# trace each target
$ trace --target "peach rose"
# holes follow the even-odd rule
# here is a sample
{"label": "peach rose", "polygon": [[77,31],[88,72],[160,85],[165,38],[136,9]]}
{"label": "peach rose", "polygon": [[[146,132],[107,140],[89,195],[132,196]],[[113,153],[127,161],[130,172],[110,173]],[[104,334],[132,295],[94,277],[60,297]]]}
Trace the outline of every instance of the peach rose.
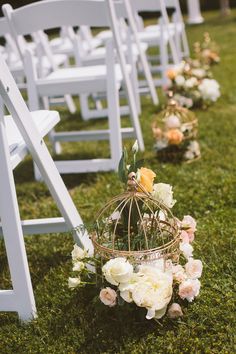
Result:
{"label": "peach rose", "polygon": [[[190,216],[191,215],[185,215],[181,223],[181,225],[184,229],[184,230],[188,235],[189,241],[190,243],[193,242],[194,238],[194,234],[196,230],[196,223],[195,219]],[[182,241],[185,242],[186,239]],[[181,234],[182,236],[182,233]]]}
{"label": "peach rose", "polygon": [[182,132],[180,130],[176,129],[171,129],[166,133],[166,137],[169,143],[174,145],[178,145],[182,142],[183,138],[184,137]]}
{"label": "peach rose", "polygon": [[200,289],[201,284],[199,280],[197,279],[190,279],[183,281],[179,286],[179,293],[178,293],[181,299],[186,299],[190,302],[192,302],[196,296],[198,296]]}
{"label": "peach rose", "polygon": [[[139,181],[140,185],[142,186],[144,190],[148,192],[152,192],[153,190],[153,185],[154,179],[156,176],[156,174],[151,170],[144,167],[143,167],[139,169],[138,172],[140,176]],[[142,189],[140,188],[137,190],[142,191]]]}
{"label": "peach rose", "polygon": [[111,307],[115,306],[116,304],[117,295],[115,291],[109,287],[105,287],[107,288],[103,288],[100,292],[99,298],[103,304],[108,306]]}
{"label": "peach rose", "polygon": [[177,74],[175,70],[171,69],[168,69],[166,73],[167,77],[171,80],[174,80]]}
{"label": "peach rose", "polygon": [[185,269],[187,274],[189,278],[194,279],[200,278],[202,274],[203,265],[202,264],[201,260],[195,260],[192,258],[191,257],[185,265]]}
{"label": "peach rose", "polygon": [[173,279],[179,283],[183,282],[186,278],[186,276],[184,268],[180,265],[179,264],[172,267],[173,276]]}
{"label": "peach rose", "polygon": [[171,303],[173,304],[169,307],[168,311],[167,315],[168,313],[169,318],[173,319],[183,316],[183,313],[181,307],[178,303]]}

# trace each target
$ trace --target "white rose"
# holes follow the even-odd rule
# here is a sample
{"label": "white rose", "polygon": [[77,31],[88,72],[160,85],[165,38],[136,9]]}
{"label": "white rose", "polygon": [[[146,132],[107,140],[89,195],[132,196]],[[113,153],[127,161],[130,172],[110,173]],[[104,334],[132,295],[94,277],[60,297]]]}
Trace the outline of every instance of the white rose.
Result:
{"label": "white rose", "polygon": [[198,88],[199,88],[199,92],[201,93],[203,99],[205,100],[209,100],[215,102],[220,96],[220,91],[219,89],[220,87],[217,81],[213,79],[203,79],[201,83]]}
{"label": "white rose", "polygon": [[193,248],[189,243],[185,243],[181,242],[180,245],[180,249],[182,252],[185,258],[188,259],[190,257],[192,257],[193,249]]}
{"label": "white rose", "polygon": [[172,114],[166,118],[165,121],[166,126],[168,129],[172,129],[179,128],[181,124],[178,116],[177,116],[173,114]]}
{"label": "white rose", "polygon": [[73,271],[81,272],[85,267],[84,263],[80,261],[76,262],[75,262],[73,267]]}
{"label": "white rose", "polygon": [[198,82],[196,78],[194,77],[190,77],[192,78],[187,79],[185,82],[184,86],[187,88],[192,88],[198,84]]}
{"label": "white rose", "polygon": [[168,184],[162,183],[157,183],[159,184],[154,184],[152,194],[155,199],[164,204],[169,208],[172,208],[176,202],[177,201],[173,199],[173,195],[172,186]]}
{"label": "white rose", "polygon": [[174,66],[174,70],[179,74],[181,74],[183,71],[185,67],[186,64],[183,60],[182,62]]}
{"label": "white rose", "polygon": [[84,258],[88,257],[88,252],[80,247],[76,244],[75,244],[73,249],[71,253],[72,257],[72,259],[73,261],[80,260]]}
{"label": "white rose", "polygon": [[106,279],[110,284],[115,285],[119,285],[119,283],[127,283],[132,275],[133,273],[133,266],[124,258],[120,257],[109,260],[102,268],[102,271]]}
{"label": "white rose", "polygon": [[173,279],[171,273],[162,271],[151,266],[139,266],[140,281],[136,283],[132,291],[132,296],[133,300],[137,306],[141,307],[145,307],[148,311],[146,317],[148,319],[155,318],[161,318],[165,313],[167,306],[171,299],[173,290],[172,285]]}
{"label": "white rose", "polygon": [[191,257],[185,265],[185,269],[188,277],[192,279],[196,279],[201,277],[202,273],[203,266],[201,260],[196,260],[192,258]]}
{"label": "white rose", "polygon": [[184,86],[185,82],[185,78],[181,75],[177,75],[175,79],[175,81],[176,85],[181,87]]}
{"label": "white rose", "polygon": [[69,277],[68,282],[68,287],[72,289],[76,288],[81,282],[80,277],[74,278]]}
{"label": "white rose", "polygon": [[206,71],[204,69],[198,68],[199,69],[194,69],[192,70],[192,74],[198,78],[202,78],[206,75]]}

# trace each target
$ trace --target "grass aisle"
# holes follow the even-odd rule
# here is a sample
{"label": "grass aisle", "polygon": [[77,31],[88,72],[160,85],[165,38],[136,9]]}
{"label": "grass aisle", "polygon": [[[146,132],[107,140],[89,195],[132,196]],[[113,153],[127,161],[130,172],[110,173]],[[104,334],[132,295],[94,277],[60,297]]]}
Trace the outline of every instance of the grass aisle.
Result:
{"label": "grass aisle", "polygon": [[[115,321],[109,317],[96,315],[86,289],[72,292],[67,289],[67,280],[71,266],[70,252],[73,244],[70,235],[37,236],[33,238],[26,238],[26,246],[38,311],[38,319],[27,326],[20,326],[15,314],[0,313],[0,353],[87,353],[91,354],[100,353],[231,353],[236,352],[235,323],[235,304],[236,244],[235,239],[236,217],[236,65],[236,10],[229,19],[219,20],[217,12],[204,13],[205,25],[188,28],[189,43],[202,39],[203,32],[208,30],[221,49],[221,63],[213,69],[216,80],[220,81],[222,96],[219,101],[207,111],[197,111],[200,125],[200,142],[203,157],[196,163],[179,165],[161,164],[155,159],[152,151],[151,116],[155,110],[147,99],[143,101],[142,125],[146,144],[146,166],[152,168],[157,174],[156,181],[173,184],[176,203],[173,212],[181,218],[187,213],[194,216],[198,222],[198,231],[195,244],[195,257],[204,260],[204,272],[202,278],[202,289],[199,297],[192,303],[179,323],[164,318],[159,326],[154,322],[136,323],[132,318],[124,317],[122,321]],[[115,174],[108,173],[67,176],[64,179],[85,222],[89,222],[95,213],[108,198],[121,191],[121,186]],[[28,159],[16,172],[17,189],[22,217],[27,218],[59,215],[44,185],[34,182],[31,163]],[[7,288],[10,284],[4,245],[1,240],[0,245],[0,289]],[[87,149],[82,144],[77,146],[84,158],[87,153],[94,154],[99,150],[103,151],[106,144],[93,144]],[[70,119],[70,126],[91,126],[91,123],[84,123],[73,115]],[[75,147],[70,145],[66,153],[76,154]],[[60,127],[65,127],[68,123],[64,120]],[[62,110],[62,118],[67,115]],[[96,122],[98,126],[104,123]]]}

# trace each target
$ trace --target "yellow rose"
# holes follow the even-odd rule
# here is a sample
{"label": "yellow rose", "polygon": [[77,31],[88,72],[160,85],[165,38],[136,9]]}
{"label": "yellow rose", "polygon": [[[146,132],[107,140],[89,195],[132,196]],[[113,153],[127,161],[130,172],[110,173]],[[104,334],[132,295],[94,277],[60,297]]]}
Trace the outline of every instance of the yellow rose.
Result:
{"label": "yellow rose", "polygon": [[[154,191],[153,190],[153,185],[154,179],[156,176],[156,174],[151,170],[144,167],[143,167],[138,170],[139,173],[140,178],[139,179],[139,183],[145,191],[150,192]],[[142,189],[140,188],[137,190],[142,191]]]}

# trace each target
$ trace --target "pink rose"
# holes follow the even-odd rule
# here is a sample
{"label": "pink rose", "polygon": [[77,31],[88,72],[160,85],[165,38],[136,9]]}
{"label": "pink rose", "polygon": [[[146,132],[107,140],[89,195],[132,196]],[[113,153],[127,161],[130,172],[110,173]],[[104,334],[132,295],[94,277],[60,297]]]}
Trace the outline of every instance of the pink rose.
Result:
{"label": "pink rose", "polygon": [[167,315],[172,319],[173,319],[183,316],[183,313],[181,307],[178,303],[171,303],[173,304],[169,307]]}
{"label": "pink rose", "polygon": [[178,282],[180,283],[182,282],[186,279],[186,275],[183,267],[182,266],[178,264],[178,265],[173,266],[172,270],[173,274],[173,279]]}
{"label": "pink rose", "polygon": [[190,302],[192,302],[196,296],[198,296],[200,289],[201,284],[199,280],[197,279],[190,279],[183,281],[179,286],[179,293],[178,293],[181,299],[186,299]]}
{"label": "pink rose", "polygon": [[185,231],[193,233],[196,231],[196,223],[195,219],[188,215],[186,217],[185,215],[182,221],[182,227],[183,227],[188,230]]}
{"label": "pink rose", "polygon": [[202,274],[203,265],[202,264],[201,260],[194,260],[193,258],[189,258],[188,262],[185,265],[185,269],[187,274],[189,278],[194,279],[200,278]]}
{"label": "pink rose", "polygon": [[184,230],[182,230],[180,236],[182,242],[185,243],[189,243],[190,241],[188,232],[187,232]]}
{"label": "pink rose", "polygon": [[117,295],[115,291],[109,287],[105,287],[107,288],[103,288],[100,292],[99,298],[103,304],[108,306],[111,307],[115,306],[116,304]]}

